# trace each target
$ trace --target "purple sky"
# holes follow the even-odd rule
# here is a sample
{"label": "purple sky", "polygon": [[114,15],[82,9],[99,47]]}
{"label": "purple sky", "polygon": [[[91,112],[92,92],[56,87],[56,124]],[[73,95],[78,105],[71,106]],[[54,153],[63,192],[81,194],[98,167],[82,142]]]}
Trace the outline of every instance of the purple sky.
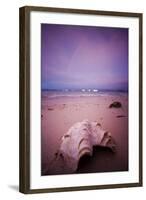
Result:
{"label": "purple sky", "polygon": [[46,24],[42,24],[41,27],[41,81],[42,89],[63,89],[68,88],[73,89],[88,88],[107,89],[114,90],[119,89],[123,90],[128,88],[128,29],[124,28],[93,27],[89,26],[63,25]]}

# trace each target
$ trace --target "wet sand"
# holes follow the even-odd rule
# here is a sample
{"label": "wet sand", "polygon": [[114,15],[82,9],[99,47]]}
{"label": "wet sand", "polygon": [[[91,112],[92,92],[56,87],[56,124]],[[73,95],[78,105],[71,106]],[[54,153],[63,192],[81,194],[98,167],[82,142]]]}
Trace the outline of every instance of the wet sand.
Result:
{"label": "wet sand", "polygon": [[[71,98],[67,97],[53,98],[52,99],[42,98],[41,123],[41,147],[42,169],[42,175],[48,175],[46,173],[49,169],[51,161],[53,160],[56,152],[59,148],[61,142],[61,138],[68,130],[72,126],[77,122],[84,121],[82,120],[87,119],[90,121],[96,121],[100,123],[105,130],[110,131],[112,135],[116,142],[117,147],[116,149],[116,153],[112,153],[109,149],[98,148],[94,148],[93,157],[83,157],[80,161],[78,167],[77,173],[105,172],[124,171],[128,171],[128,99],[126,95],[110,95],[108,96],[99,96],[77,97]],[[122,108],[109,108],[109,105],[115,101],[119,101],[122,105]],[[53,172],[49,175],[53,175]]]}

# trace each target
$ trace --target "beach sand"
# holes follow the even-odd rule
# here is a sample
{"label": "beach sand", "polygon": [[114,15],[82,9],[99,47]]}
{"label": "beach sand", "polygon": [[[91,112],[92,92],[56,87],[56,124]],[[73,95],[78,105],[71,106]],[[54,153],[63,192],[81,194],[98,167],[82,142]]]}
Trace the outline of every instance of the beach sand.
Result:
{"label": "beach sand", "polygon": [[[90,121],[95,121],[99,122],[102,126],[104,130],[111,132],[112,136],[115,140],[116,144],[116,151],[117,152],[113,153],[107,149],[99,148],[94,148],[94,152],[92,157],[86,157],[80,160],[77,172],[76,173],[106,172],[124,171],[128,171],[128,99],[127,95],[101,95],[97,96],[77,97],[73,97],[75,98],[64,97],[48,99],[42,97],[41,120],[41,150],[42,168],[41,175],[48,175],[46,172],[49,170],[50,164],[53,159],[55,154],[59,148],[61,142],[61,138],[68,130],[72,126],[77,122],[84,121],[82,120],[87,119]],[[109,105],[115,101],[119,101],[122,105],[122,108],[109,108]],[[53,175],[53,171],[50,175]]]}

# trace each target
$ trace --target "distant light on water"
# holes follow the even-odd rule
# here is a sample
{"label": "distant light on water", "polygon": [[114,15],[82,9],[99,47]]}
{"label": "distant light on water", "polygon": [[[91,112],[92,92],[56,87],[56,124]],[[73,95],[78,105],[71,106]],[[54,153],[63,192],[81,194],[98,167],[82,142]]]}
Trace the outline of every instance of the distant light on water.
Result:
{"label": "distant light on water", "polygon": [[93,89],[93,92],[98,92],[98,90],[97,89]]}
{"label": "distant light on water", "polygon": [[99,91],[98,89],[92,89],[88,88],[90,89],[81,89],[82,92],[94,92],[95,93]]}

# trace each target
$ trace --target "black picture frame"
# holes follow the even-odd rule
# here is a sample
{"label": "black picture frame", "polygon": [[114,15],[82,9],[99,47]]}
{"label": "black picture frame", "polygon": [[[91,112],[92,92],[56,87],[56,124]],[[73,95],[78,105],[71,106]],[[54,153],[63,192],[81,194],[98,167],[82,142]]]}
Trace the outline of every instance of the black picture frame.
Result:
{"label": "black picture frame", "polygon": [[[20,136],[19,145],[20,174],[19,177],[20,177],[19,188],[20,192],[27,194],[49,192],[73,191],[86,190],[91,190],[111,188],[135,187],[142,186],[142,129],[142,36],[142,13],[119,12],[107,11],[85,10],[76,9],[58,8],[44,7],[26,6],[20,8],[20,67],[20,76],[19,74],[20,82],[20,131],[19,138]],[[138,18],[139,22],[139,181],[135,183],[114,184],[104,185],[90,186],[92,185],[84,186],[73,187],[55,188],[34,189],[30,189],[30,105],[30,62],[30,14],[32,11],[47,12],[58,12],[63,13],[67,15],[68,13],[79,14],[98,15],[113,16],[124,17],[122,16],[129,17]]]}

